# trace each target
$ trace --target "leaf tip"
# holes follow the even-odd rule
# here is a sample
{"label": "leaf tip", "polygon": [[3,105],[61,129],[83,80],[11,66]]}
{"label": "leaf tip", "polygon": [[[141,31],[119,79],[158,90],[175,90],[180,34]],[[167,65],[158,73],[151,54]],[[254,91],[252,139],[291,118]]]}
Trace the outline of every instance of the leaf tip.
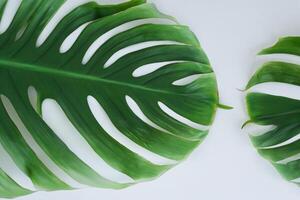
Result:
{"label": "leaf tip", "polygon": [[222,104],[218,103],[220,104],[217,104],[218,107],[225,110],[230,110],[234,109],[234,107]]}
{"label": "leaf tip", "polygon": [[252,123],[252,120],[250,120],[246,121],[242,126],[241,129],[244,129],[248,124]]}

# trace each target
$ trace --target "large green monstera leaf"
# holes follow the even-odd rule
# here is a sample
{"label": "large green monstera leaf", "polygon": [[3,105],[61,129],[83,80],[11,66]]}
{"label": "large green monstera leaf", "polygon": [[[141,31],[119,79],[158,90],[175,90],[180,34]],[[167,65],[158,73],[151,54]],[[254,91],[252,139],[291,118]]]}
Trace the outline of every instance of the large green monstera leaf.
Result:
{"label": "large green monstera leaf", "polygon": [[[251,139],[254,145],[262,156],[271,162],[284,178],[288,180],[299,184],[300,172],[300,142],[299,138],[300,134],[300,101],[295,98],[297,97],[287,97],[282,94],[286,91],[280,90],[274,94],[274,84],[288,84],[296,86],[300,86],[300,65],[288,62],[278,61],[272,61],[266,63],[256,72],[247,85],[247,89],[254,88],[254,86],[260,85],[268,83],[273,84],[273,89],[269,92],[250,92],[247,96],[247,105],[250,118],[249,123],[253,123],[267,127],[262,129],[266,130],[258,134],[258,132],[251,136]],[[263,50],[260,55],[280,54],[286,57],[287,55],[294,57],[300,56],[300,37],[288,37],[280,39],[273,47]],[[285,87],[279,87],[283,89]]]}
{"label": "large green monstera leaf", "polygon": [[[41,190],[62,190],[88,186],[95,187],[120,189],[142,181],[149,180],[157,177],[186,158],[204,139],[213,120],[218,103],[218,97],[215,76],[207,58],[195,36],[187,27],[178,25],[175,19],[161,13],[153,5],[141,0],[136,0],[114,5],[99,5],[95,3],[87,3],[79,6],[63,17],[44,40],[39,39],[63,4],[65,0],[22,0],[9,27],[0,35],[0,147],[10,160],[12,166],[19,170],[19,174],[27,178],[34,188],[22,185],[10,170],[0,166],[0,197],[15,197]],[[72,131],[68,135],[64,128],[45,120],[43,106],[46,101],[55,103],[68,121]],[[3,22],[8,11],[10,1],[0,0],[0,10]],[[83,149],[88,149],[95,155],[92,160],[95,164],[78,153]],[[96,165],[101,161],[103,165]]]}

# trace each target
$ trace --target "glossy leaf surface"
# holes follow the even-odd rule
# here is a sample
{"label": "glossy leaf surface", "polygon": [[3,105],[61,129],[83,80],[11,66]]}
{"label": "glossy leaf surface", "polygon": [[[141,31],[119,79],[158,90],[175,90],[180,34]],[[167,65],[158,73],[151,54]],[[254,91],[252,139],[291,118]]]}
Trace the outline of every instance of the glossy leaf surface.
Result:
{"label": "glossy leaf surface", "polygon": [[[254,123],[263,126],[270,126],[269,130],[251,135],[251,139],[254,145],[262,156],[271,162],[284,178],[295,183],[299,183],[300,171],[299,163],[300,165],[300,142],[299,138],[300,128],[300,100],[295,97],[290,97],[284,96],[285,91],[283,90],[275,95],[270,93],[256,92],[250,92],[247,96],[247,105],[250,118],[249,123]],[[276,83],[300,86],[300,65],[298,64],[274,60],[266,63],[256,72],[247,85],[247,90],[261,84],[270,83]],[[287,55],[292,57],[296,57],[300,56],[300,37],[287,37],[281,39],[273,46],[264,50],[259,54],[263,55],[278,54],[283,55]]]}
{"label": "glossy leaf surface", "polygon": [[[120,189],[141,181],[150,180],[157,177],[184,159],[203,141],[213,120],[218,103],[216,80],[207,57],[201,48],[197,39],[188,27],[180,25],[171,17],[163,14],[153,5],[141,0],[133,0],[119,5],[99,5],[93,2],[81,5],[62,18],[46,39],[39,44],[39,37],[49,22],[64,2],[63,0],[23,0],[7,30],[0,35],[0,92],[1,96],[0,111],[0,143],[16,165],[31,181],[36,190],[29,190],[14,181],[5,171],[1,172],[0,181],[0,197],[15,197],[39,190],[61,190],[78,188],[70,183],[74,182],[83,186]],[[84,146],[77,145],[64,133],[64,129],[55,129],[44,120],[43,105],[46,99],[56,102],[73,127],[78,133],[76,137],[81,139],[83,144],[87,146],[111,169],[111,176],[93,166],[82,157],[78,156],[74,149],[80,151]],[[72,33],[78,33],[76,40],[67,47],[62,46]],[[7,5],[6,0],[0,0],[0,8],[2,15]],[[30,88],[37,92],[32,102],[28,94]],[[46,155],[50,161],[43,160],[37,151]],[[122,182],[110,177],[123,177]],[[162,66],[153,69],[150,64]],[[185,78],[192,76],[192,80],[186,82]]]}

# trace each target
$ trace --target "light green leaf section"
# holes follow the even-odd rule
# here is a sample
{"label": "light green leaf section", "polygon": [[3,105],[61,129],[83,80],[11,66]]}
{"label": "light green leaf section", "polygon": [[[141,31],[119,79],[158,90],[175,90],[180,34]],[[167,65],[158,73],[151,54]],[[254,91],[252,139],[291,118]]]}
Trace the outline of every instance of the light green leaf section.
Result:
{"label": "light green leaf section", "polygon": [[[247,105],[250,118],[250,122],[260,125],[274,125],[273,129],[258,136],[251,136],[251,139],[254,145],[262,156],[271,162],[285,179],[299,184],[298,179],[300,176],[300,142],[299,138],[300,128],[300,101],[296,99],[256,92],[247,93]],[[300,65],[278,61],[272,61],[267,63],[266,63],[256,72],[248,83],[247,89],[259,84],[273,82],[285,83],[300,86]],[[260,52],[261,55],[278,54],[284,54],[296,56],[300,56],[300,37],[287,37],[281,39],[273,46]]]}
{"label": "light green leaf section", "polygon": [[33,192],[23,188],[10,178],[4,171],[0,170],[0,197],[3,198],[13,198],[15,197],[27,195],[32,193]]}
{"label": "light green leaf section", "polygon": [[[126,147],[112,137],[98,122],[89,107],[87,97],[91,96],[99,102],[116,128],[129,139],[141,147],[164,158],[179,162],[185,159],[203,140],[208,135],[208,130],[200,130],[169,115],[160,108],[159,102],[163,104],[187,120],[208,127],[212,124],[216,110],[219,104],[216,80],[207,57],[201,48],[197,39],[188,27],[180,25],[172,18],[159,12],[155,6],[142,0],[134,0],[121,4],[108,6],[89,3],[79,6],[63,18],[41,46],[36,47],[37,40],[44,28],[64,2],[63,0],[23,0],[10,26],[0,37],[0,94],[9,99],[22,122],[35,141],[53,162],[74,180],[84,185],[95,187],[120,189],[133,184],[115,182],[98,173],[73,152],[68,147],[42,119],[41,104],[46,98],[54,99],[61,107],[70,121],[95,152],[111,167],[128,176],[136,182],[154,179],[175,165],[171,164],[162,165],[156,164]],[[47,168],[26,142],[21,133],[7,112],[4,104],[0,102],[0,142],[16,164],[31,180],[38,190],[58,190],[73,189]],[[117,34],[105,41],[86,64],[81,64],[86,52],[99,37],[121,25],[133,21],[153,18],[171,20],[173,24],[148,23],[137,26]],[[0,173],[0,196],[14,197],[31,193],[17,184],[3,172]],[[110,66],[105,69],[105,63],[117,52],[127,47],[150,41],[172,41],[173,44],[158,45],[138,50],[125,55],[118,59]],[[81,33],[71,48],[66,53],[60,53],[59,49],[67,37],[79,27],[91,21]],[[147,64],[169,62],[171,63],[151,73],[136,78],[132,75],[135,70]],[[159,128],[151,126],[137,116],[126,102],[126,95],[134,100],[146,117]],[[31,105],[28,95],[28,89],[32,85],[38,93],[37,112]],[[195,74],[200,75],[197,79],[188,84],[179,86],[171,83]],[[2,14],[7,1],[0,0],[0,9]],[[16,37],[24,27],[25,30],[20,37]],[[175,63],[170,61],[182,61]]]}

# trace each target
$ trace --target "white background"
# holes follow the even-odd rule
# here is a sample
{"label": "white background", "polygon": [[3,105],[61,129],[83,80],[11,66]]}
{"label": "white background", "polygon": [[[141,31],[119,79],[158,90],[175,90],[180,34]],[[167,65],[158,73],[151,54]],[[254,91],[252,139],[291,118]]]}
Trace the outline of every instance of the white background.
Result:
{"label": "white background", "polygon": [[[163,12],[175,16],[183,24],[189,25],[199,38],[208,56],[217,75],[221,99],[221,103],[227,104],[236,107],[230,111],[219,110],[214,124],[209,136],[201,146],[194,152],[190,158],[155,181],[140,184],[121,191],[94,189],[89,189],[74,191],[45,193],[41,192],[18,199],[21,200],[94,200],[98,199],[109,200],[160,200],[164,199],[171,200],[197,200],[201,199],[210,200],[242,200],[265,199],[280,200],[284,199],[291,200],[298,200],[300,196],[300,188],[283,180],[268,162],[259,157],[255,150],[251,145],[245,132],[240,127],[247,119],[243,103],[243,93],[238,90],[243,88],[251,75],[257,67],[256,53],[262,48],[270,45],[276,41],[278,37],[286,35],[300,35],[300,0],[294,0],[169,0],[152,0]],[[104,2],[112,2],[108,0]]]}

